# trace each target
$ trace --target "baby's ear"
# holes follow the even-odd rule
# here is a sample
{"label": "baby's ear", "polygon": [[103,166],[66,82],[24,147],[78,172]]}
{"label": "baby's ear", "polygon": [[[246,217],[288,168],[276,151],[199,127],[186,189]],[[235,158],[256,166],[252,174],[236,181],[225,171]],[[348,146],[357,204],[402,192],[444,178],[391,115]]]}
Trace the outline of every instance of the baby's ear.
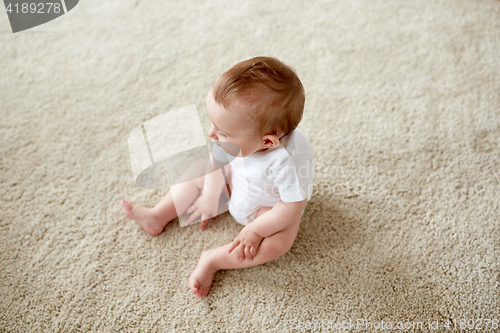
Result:
{"label": "baby's ear", "polygon": [[280,141],[277,135],[272,134],[268,134],[263,137],[263,146],[266,148],[272,148],[277,146],[280,142]]}

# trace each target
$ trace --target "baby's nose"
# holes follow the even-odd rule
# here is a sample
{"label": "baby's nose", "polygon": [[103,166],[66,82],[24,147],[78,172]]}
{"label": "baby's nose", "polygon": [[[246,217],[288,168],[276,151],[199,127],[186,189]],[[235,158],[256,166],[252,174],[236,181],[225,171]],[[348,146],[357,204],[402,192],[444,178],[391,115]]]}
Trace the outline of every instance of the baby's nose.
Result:
{"label": "baby's nose", "polygon": [[217,140],[216,132],[214,126],[211,126],[211,127],[208,132],[208,136],[213,139],[216,140]]}

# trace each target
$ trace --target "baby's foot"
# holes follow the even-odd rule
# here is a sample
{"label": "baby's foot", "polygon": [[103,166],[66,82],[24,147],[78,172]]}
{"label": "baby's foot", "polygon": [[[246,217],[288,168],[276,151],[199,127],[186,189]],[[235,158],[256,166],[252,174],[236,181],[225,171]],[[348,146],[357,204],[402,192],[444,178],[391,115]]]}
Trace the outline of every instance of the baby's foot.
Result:
{"label": "baby's foot", "polygon": [[197,266],[194,271],[191,275],[189,279],[189,284],[192,292],[196,294],[197,297],[204,297],[208,295],[213,280],[213,276],[217,270],[212,263],[212,258],[210,250],[202,253],[199,259]]}
{"label": "baby's foot", "polygon": [[154,213],[152,208],[149,208],[134,204],[128,200],[122,199],[121,201],[121,205],[125,214],[130,218],[136,221],[143,227],[145,231],[152,235],[156,235],[160,234],[163,230],[166,224]]}

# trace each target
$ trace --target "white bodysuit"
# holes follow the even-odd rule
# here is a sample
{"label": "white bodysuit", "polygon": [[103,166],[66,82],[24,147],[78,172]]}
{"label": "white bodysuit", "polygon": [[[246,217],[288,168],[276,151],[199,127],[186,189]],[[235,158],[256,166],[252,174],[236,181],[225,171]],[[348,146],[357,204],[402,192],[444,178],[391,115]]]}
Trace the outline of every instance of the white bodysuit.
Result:
{"label": "white bodysuit", "polygon": [[284,202],[296,202],[311,198],[312,188],[315,171],[311,147],[304,133],[300,129],[296,129],[281,139],[279,145],[262,152],[257,152],[245,157],[236,157],[229,155],[219,147],[212,151],[214,158],[223,161],[227,159],[231,165],[231,198],[229,202],[229,212],[239,224],[246,225],[255,219],[258,210],[262,207],[273,207],[280,199]]}

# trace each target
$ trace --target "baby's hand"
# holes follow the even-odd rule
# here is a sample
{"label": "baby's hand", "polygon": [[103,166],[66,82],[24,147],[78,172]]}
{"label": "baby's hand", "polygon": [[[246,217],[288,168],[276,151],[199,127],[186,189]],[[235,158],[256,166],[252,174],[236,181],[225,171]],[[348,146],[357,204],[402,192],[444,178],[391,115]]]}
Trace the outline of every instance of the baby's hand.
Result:
{"label": "baby's hand", "polygon": [[218,210],[219,198],[209,198],[205,196],[201,195],[194,202],[188,209],[187,212],[190,216],[186,223],[189,224],[201,215],[201,231],[205,230],[208,218],[214,218],[218,214]]}
{"label": "baby's hand", "polygon": [[240,260],[245,260],[245,258],[252,260],[255,256],[258,248],[263,238],[257,234],[251,229],[251,225],[247,225],[241,230],[239,235],[231,244],[229,248],[228,253],[229,254],[236,248],[238,247],[237,252]]}

